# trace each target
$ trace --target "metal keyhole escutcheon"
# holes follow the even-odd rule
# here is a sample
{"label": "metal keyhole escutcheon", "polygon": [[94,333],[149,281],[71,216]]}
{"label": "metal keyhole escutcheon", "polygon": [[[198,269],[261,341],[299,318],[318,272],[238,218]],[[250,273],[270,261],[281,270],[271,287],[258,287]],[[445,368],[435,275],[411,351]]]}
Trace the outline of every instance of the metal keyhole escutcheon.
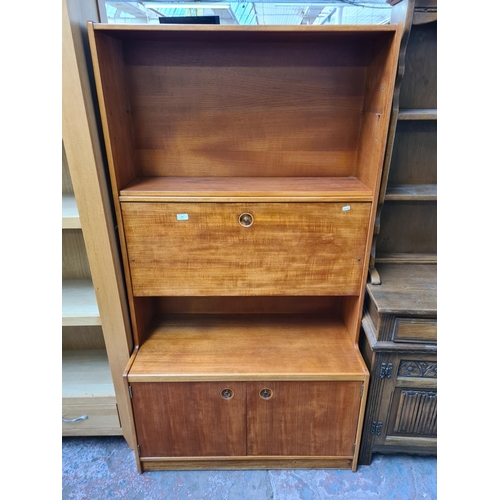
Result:
{"label": "metal keyhole escutcheon", "polygon": [[254,217],[249,213],[241,213],[238,220],[240,225],[243,227],[251,227],[254,221]]}
{"label": "metal keyhole escutcheon", "polygon": [[273,394],[272,390],[271,390],[267,388],[263,388],[260,392],[259,395],[261,398],[267,400],[271,398]]}
{"label": "metal keyhole escutcheon", "polygon": [[234,394],[233,390],[229,389],[230,388],[226,388],[222,390],[220,394],[223,399],[230,399],[232,398]]}

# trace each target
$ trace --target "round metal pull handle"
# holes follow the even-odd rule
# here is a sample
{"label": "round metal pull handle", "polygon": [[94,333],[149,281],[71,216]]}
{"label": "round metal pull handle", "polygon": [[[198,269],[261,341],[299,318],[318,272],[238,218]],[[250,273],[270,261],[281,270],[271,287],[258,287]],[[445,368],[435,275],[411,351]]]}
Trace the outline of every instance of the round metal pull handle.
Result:
{"label": "round metal pull handle", "polygon": [[88,416],[86,415],[82,415],[82,416],[72,419],[64,419],[66,418],[62,417],[62,422],[69,423],[71,423],[82,420],[87,420],[88,418]]}
{"label": "round metal pull handle", "polygon": [[259,395],[262,399],[266,400],[270,399],[273,395],[273,391],[272,390],[267,388],[263,388],[259,393]]}
{"label": "round metal pull handle", "polygon": [[252,214],[248,213],[241,213],[239,217],[238,221],[241,226],[244,227],[248,227],[252,226],[254,222],[254,218]]}
{"label": "round metal pull handle", "polygon": [[220,393],[221,397],[224,399],[231,399],[234,395],[234,391],[228,388],[224,388]]}

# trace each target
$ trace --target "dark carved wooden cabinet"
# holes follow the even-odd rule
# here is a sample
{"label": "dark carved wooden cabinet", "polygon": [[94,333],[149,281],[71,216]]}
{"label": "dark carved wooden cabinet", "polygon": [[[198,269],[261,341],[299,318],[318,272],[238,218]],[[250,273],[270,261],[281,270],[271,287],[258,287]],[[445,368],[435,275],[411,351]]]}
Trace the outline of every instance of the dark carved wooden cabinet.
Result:
{"label": "dark carved wooden cabinet", "polygon": [[437,166],[437,7],[436,0],[405,0],[393,3],[392,20],[403,21],[403,36],[391,118],[371,253],[370,280],[366,288],[365,303],[360,340],[360,345],[371,375],[360,454],[360,464],[370,464],[373,452],[402,452],[435,454],[437,449]]}
{"label": "dark carved wooden cabinet", "polygon": [[359,460],[361,464],[370,464],[373,452],[405,452],[427,454],[435,454],[437,442],[437,346],[436,265],[411,265],[385,264],[378,267],[383,280],[381,285],[368,284],[360,343],[360,347],[371,374],[369,393]]}

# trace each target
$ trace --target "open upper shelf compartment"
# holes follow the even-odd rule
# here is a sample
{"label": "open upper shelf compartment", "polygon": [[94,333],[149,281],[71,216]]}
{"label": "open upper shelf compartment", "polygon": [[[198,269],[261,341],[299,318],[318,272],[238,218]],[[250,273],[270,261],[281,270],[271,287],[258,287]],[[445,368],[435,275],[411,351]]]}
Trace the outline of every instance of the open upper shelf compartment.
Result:
{"label": "open upper shelf compartment", "polygon": [[156,26],[88,24],[109,156],[115,201],[147,201],[170,200],[199,201],[204,197],[234,200],[277,198],[282,201],[320,200],[327,201],[373,201],[377,193],[386,134],[386,117],[394,83],[391,78],[397,51],[397,29],[396,25],[368,26],[256,26],[251,27],[167,25]]}

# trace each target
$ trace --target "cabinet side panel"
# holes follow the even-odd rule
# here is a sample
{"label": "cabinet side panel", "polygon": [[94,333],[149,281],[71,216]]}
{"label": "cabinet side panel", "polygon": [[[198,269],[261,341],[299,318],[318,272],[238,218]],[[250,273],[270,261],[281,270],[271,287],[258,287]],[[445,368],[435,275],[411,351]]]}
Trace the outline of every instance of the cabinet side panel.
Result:
{"label": "cabinet side panel", "polygon": [[82,228],[99,309],[106,348],[116,393],[116,397],[124,435],[129,444],[133,430],[126,424],[125,393],[118,384],[122,372],[130,353],[130,329],[117,247],[113,227],[113,216],[109,201],[109,196],[101,151],[100,131],[97,124],[94,103],[94,89],[91,83],[92,75],[87,57],[89,37],[85,28],[87,21],[99,19],[94,2],[63,1],[62,17],[63,111],[62,135]]}
{"label": "cabinet side panel", "polygon": [[[113,191],[116,197],[119,190],[127,185],[138,175],[134,163],[134,145],[131,115],[132,111],[129,102],[125,81],[122,48],[122,41],[90,29],[91,48],[101,116]],[[119,207],[115,206],[118,212]]]}
{"label": "cabinet side panel", "polygon": [[356,167],[356,176],[374,192],[375,200],[378,194],[390,118],[392,99],[395,81],[401,29],[399,28],[395,34],[391,34],[389,39],[379,40],[372,49],[377,52],[368,69],[366,82],[367,86],[363,109],[364,118],[361,128],[359,150]]}

